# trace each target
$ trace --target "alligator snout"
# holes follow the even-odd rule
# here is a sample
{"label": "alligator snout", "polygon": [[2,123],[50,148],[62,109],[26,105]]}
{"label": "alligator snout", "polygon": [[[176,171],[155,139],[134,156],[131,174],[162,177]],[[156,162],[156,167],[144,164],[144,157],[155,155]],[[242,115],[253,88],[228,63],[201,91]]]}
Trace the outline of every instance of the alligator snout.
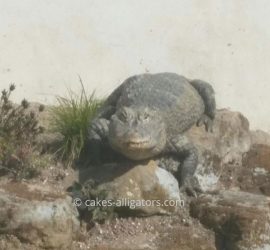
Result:
{"label": "alligator snout", "polygon": [[140,148],[143,147],[148,146],[150,142],[148,141],[130,141],[126,143],[128,147],[137,147],[135,148],[140,147]]}

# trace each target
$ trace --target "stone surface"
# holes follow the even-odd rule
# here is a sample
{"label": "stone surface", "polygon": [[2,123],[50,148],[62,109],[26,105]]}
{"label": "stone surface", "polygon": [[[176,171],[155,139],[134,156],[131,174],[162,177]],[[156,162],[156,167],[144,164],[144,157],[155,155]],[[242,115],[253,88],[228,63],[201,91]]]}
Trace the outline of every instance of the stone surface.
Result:
{"label": "stone surface", "polygon": [[257,131],[252,131],[250,132],[252,144],[260,144],[270,146],[270,134],[269,134],[265,132],[260,130],[255,130]]}
{"label": "stone surface", "polygon": [[204,127],[198,127],[194,126],[187,134],[196,145],[199,151],[199,164],[195,174],[201,186],[204,191],[211,191],[220,188],[224,185],[219,181],[225,166],[232,163],[236,166],[242,165],[242,155],[247,152],[248,152],[251,146],[251,139],[248,120],[240,113],[227,110],[218,110],[213,125],[213,133],[205,133]]}
{"label": "stone surface", "polygon": [[251,179],[250,184],[255,188],[259,190],[264,194],[268,196],[270,196],[270,146],[265,145],[261,144],[254,144],[250,150],[243,156],[243,168],[248,169],[250,170],[251,174],[250,173]]}
{"label": "stone surface", "polygon": [[29,186],[25,184],[12,183],[8,183],[0,186],[0,231],[15,236],[23,242],[28,243],[40,249],[66,249],[71,244],[73,235],[79,228],[78,212],[76,208],[72,203],[71,197],[67,196],[63,193],[61,194],[49,193],[44,190],[33,189]]}
{"label": "stone surface", "polygon": [[[220,176],[222,172],[222,167],[223,167],[221,158],[215,150],[210,150],[203,147],[199,145],[197,145],[199,152],[199,163],[195,172],[195,176],[197,179],[202,190],[207,191],[211,191],[222,187],[220,181],[219,183]],[[179,160],[173,157],[169,156],[165,156],[163,157],[159,157],[155,160],[158,166],[168,171],[173,174],[175,174],[179,165]]]}
{"label": "stone surface", "polygon": [[243,166],[245,166],[254,169],[254,172],[260,173],[265,173],[270,172],[270,146],[268,146],[260,144],[254,144],[248,152],[244,155],[243,160]]}
{"label": "stone surface", "polygon": [[213,134],[205,132],[203,127],[198,128],[194,126],[188,133],[188,134],[197,145],[214,152],[220,157],[222,158],[222,164],[234,161],[241,161],[242,154],[246,152],[250,149],[251,143],[251,138],[249,128],[249,123],[247,119],[239,112],[235,112],[231,111],[224,109],[226,110],[220,110],[216,113],[216,117],[214,121],[213,128]]}
{"label": "stone surface", "polygon": [[269,183],[270,179],[270,157],[269,159],[270,151],[270,147],[265,145],[259,144],[253,144],[248,152],[243,155],[241,164],[237,164],[233,163],[229,164],[223,164],[221,174],[219,181],[219,185],[223,188],[233,190],[240,190],[248,192],[255,194],[263,194],[269,196],[270,194],[270,187]]}
{"label": "stone surface", "polygon": [[221,190],[217,194],[204,196],[192,202],[190,208],[190,215],[200,220],[201,223],[206,227],[215,231],[217,236],[216,241],[219,245],[220,249],[241,250],[259,250],[270,249],[270,198],[260,195],[256,195],[244,192],[236,191]]}
{"label": "stone surface", "polygon": [[184,202],[180,199],[178,183],[174,176],[165,170],[158,167],[154,161],[150,161],[143,164],[130,167],[120,165],[112,166],[113,165],[106,166],[102,166],[102,169],[89,169],[81,173],[81,177],[85,180],[81,179],[81,183],[90,179],[100,183],[92,192],[98,193],[104,189],[109,191],[108,196],[105,200],[113,200],[116,204],[116,209],[121,211],[121,208],[129,208],[127,213],[138,215],[169,214],[173,213],[177,207],[181,206]]}
{"label": "stone surface", "polygon": [[[128,201],[157,200],[186,200],[180,202],[185,205],[180,209],[174,206],[167,207],[155,206],[138,206],[131,208],[124,206],[116,208],[120,216],[130,216],[135,215],[132,220],[127,219],[115,220],[107,224],[97,225],[72,243],[73,248],[88,249],[95,246],[99,249],[131,249],[130,244],[135,244],[133,249],[174,249],[259,250],[270,250],[270,213],[269,209],[270,183],[270,136],[262,131],[249,131],[249,124],[246,118],[240,113],[227,110],[218,110],[214,125],[214,133],[205,133],[205,128],[194,126],[187,134],[197,146],[199,150],[199,164],[195,175],[206,194],[194,200],[185,196],[180,197],[177,181],[173,176],[180,162],[172,157],[157,159],[150,161],[131,163],[114,156],[113,152],[107,151],[103,152],[106,162],[101,165],[78,171],[71,171],[64,179],[59,181],[64,190],[71,186],[73,181],[84,183],[90,179],[95,180],[96,185],[93,191],[97,194],[103,189],[107,189],[110,195],[105,199],[119,200],[128,205]],[[20,249],[20,242],[27,242],[37,249],[47,248],[58,249],[65,249],[70,243],[75,232],[78,228],[77,212],[70,199],[65,193],[57,194],[49,190],[34,191],[38,186],[11,184],[0,185],[0,228],[7,236],[14,249]],[[8,249],[4,243],[2,248],[0,236],[0,249]],[[153,216],[156,214],[168,214],[172,216]]]}
{"label": "stone surface", "polygon": [[222,170],[222,166],[223,168],[221,157],[213,150],[211,151],[207,149],[200,147],[199,146],[200,154],[200,158],[199,162],[195,175],[198,180],[201,187],[205,192],[214,190],[220,187],[221,187],[219,180]]}

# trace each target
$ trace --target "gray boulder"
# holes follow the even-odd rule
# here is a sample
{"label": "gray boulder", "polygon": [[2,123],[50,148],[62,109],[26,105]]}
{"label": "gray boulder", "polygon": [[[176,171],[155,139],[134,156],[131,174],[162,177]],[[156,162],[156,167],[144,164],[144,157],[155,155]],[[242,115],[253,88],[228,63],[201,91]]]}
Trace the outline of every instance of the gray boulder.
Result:
{"label": "gray boulder", "polygon": [[248,152],[251,146],[251,139],[248,120],[240,113],[227,110],[219,110],[214,121],[213,134],[209,133],[205,134],[204,128],[194,126],[187,134],[195,143],[199,150],[199,164],[195,174],[201,186],[204,191],[209,191],[221,188],[223,187],[222,183],[219,181],[223,171],[227,164],[233,164],[238,166],[242,164],[242,155],[247,152]]}
{"label": "gray boulder", "polygon": [[216,233],[216,241],[219,245],[219,249],[242,250],[263,250],[270,249],[270,210],[269,205],[270,199],[262,195],[256,195],[244,192],[236,191],[228,191],[222,190],[213,195],[207,195],[198,199],[193,201],[190,206],[190,215],[200,220],[201,223],[206,227],[215,231]]}
{"label": "gray boulder", "polygon": [[66,249],[71,244],[73,235],[79,228],[78,212],[76,208],[72,203],[72,198],[63,194],[48,193],[44,190],[32,189],[27,184],[9,183],[0,187],[0,228],[1,232],[15,236],[23,242],[28,243],[40,249]]}
{"label": "gray boulder", "polygon": [[81,183],[83,184],[90,179],[101,184],[91,190],[91,193],[97,196],[103,190],[107,190],[108,194],[105,205],[112,205],[108,203],[113,202],[117,211],[125,210],[129,214],[144,216],[158,214],[171,214],[175,212],[178,207],[183,205],[184,201],[180,199],[178,183],[172,174],[163,169],[158,167],[154,161],[149,161],[144,164],[132,166],[118,165],[105,165],[98,169],[87,169],[81,173]]}
{"label": "gray boulder", "polygon": [[257,131],[251,131],[251,136],[252,144],[260,144],[268,146],[270,146],[270,134],[269,134],[265,132],[260,130],[255,130]]}

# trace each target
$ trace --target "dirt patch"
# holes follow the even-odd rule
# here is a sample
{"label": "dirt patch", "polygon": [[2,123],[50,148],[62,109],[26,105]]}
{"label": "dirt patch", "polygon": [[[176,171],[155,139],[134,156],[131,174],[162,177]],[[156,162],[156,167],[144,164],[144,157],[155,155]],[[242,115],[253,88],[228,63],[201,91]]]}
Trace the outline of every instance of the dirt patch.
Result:
{"label": "dirt patch", "polygon": [[46,192],[47,190],[41,189],[43,188],[32,190],[31,191],[31,187],[23,183],[16,183],[10,182],[0,186],[1,189],[3,189],[9,193],[16,195],[19,198],[25,199],[31,201],[35,200],[40,201],[49,201],[61,198],[63,198],[66,196],[63,194],[59,194],[50,192]]}
{"label": "dirt patch", "polygon": [[160,249],[172,250],[176,249],[189,250],[197,249],[200,250],[207,249],[212,250],[216,249],[214,244],[215,240],[214,233],[211,231],[204,228],[196,221],[190,218],[187,211],[183,209],[173,216],[154,216],[143,218],[136,218],[116,219],[101,225],[96,225],[88,231],[83,231],[76,237],[76,241],[73,242],[73,249],[79,248],[82,249],[106,249],[110,250],[117,249],[131,249],[130,245],[132,245],[134,249]]}

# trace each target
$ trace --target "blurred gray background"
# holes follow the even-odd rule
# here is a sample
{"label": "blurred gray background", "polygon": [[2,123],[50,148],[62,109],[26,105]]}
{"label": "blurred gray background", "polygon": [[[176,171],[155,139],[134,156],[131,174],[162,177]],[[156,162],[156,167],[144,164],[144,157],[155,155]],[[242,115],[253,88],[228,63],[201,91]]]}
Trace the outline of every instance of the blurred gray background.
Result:
{"label": "blurred gray background", "polygon": [[63,1],[49,0],[38,1],[34,0],[16,1],[0,0],[0,81],[1,90],[14,82],[18,87],[11,99],[18,103],[22,98],[47,104],[52,103],[55,95],[65,96],[67,86],[75,91],[79,90],[78,73],[81,77],[89,94],[96,88],[98,96],[107,95],[129,76],[146,72],[174,72],[192,79],[197,78],[207,81],[213,85],[216,92],[218,108],[228,108],[242,112],[250,121],[252,129],[260,129],[270,132],[270,18],[270,2],[266,0],[255,1],[251,0],[135,0],[67,0]]}

